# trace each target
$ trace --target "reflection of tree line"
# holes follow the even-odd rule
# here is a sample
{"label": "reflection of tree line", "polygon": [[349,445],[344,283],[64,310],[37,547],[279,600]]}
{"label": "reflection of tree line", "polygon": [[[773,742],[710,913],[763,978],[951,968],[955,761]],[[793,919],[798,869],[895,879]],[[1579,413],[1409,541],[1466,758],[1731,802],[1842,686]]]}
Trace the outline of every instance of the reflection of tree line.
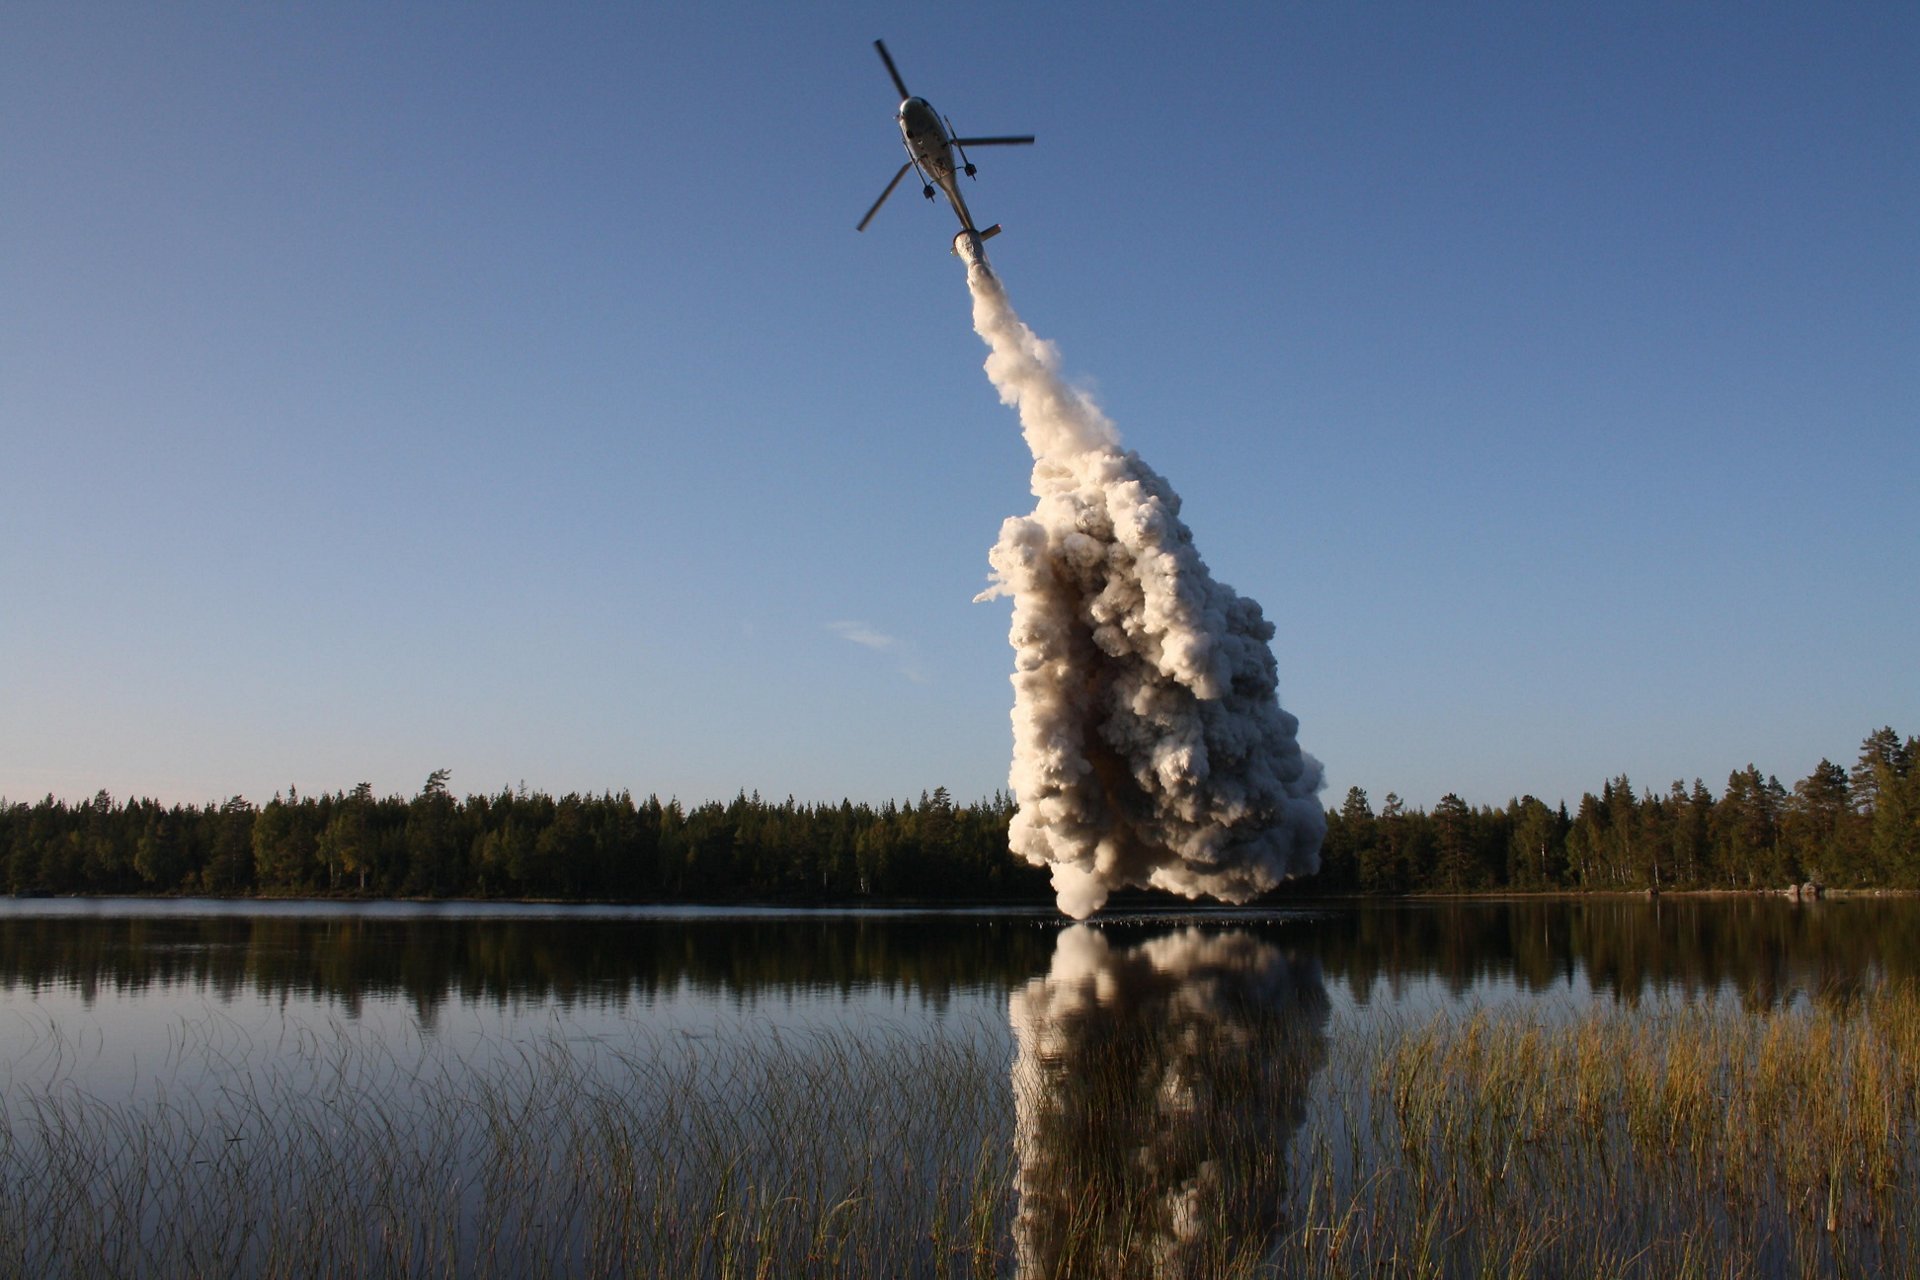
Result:
{"label": "reflection of tree line", "polygon": [[1331,915],[1315,925],[1312,943],[1329,973],[1344,976],[1361,998],[1410,979],[1432,978],[1457,995],[1486,981],[1510,981],[1524,990],[1544,992],[1582,972],[1593,987],[1630,1000],[1660,990],[1698,994],[1729,988],[1754,1005],[1771,1005],[1800,989],[1816,996],[1847,992],[1877,974],[1920,976],[1920,906],[1907,899],[1854,899],[1798,904],[1777,898],[1737,896],[1728,898],[1522,900],[1494,903],[1438,902],[1396,911],[1362,910]]}
{"label": "reflection of tree line", "polygon": [[[567,1003],[642,999],[682,990],[731,999],[897,988],[938,1004],[965,990],[1012,990],[1045,967],[1055,930],[1034,918],[799,916],[712,920],[400,917],[346,913],[335,916],[136,916],[0,915],[0,985],[60,984],[89,992],[185,986],[219,993],[312,994],[348,1004],[368,995],[401,996],[428,1010],[455,996],[467,1000],[548,999]],[[1313,954],[1329,977],[1345,980],[1362,999],[1411,981],[1431,980],[1458,994],[1490,981],[1542,993],[1582,972],[1594,987],[1630,999],[1659,990],[1701,992],[1730,988],[1755,1005],[1770,1005],[1800,989],[1817,995],[1847,992],[1878,974],[1920,975],[1920,907],[1905,899],[1854,899],[1802,904],[1772,899],[1597,899],[1427,904],[1331,912],[1282,924],[1288,947]]]}
{"label": "reflection of tree line", "polygon": [[1053,933],[1029,920],[792,918],[683,921],[236,916],[0,916],[0,987],[64,985],[88,995],[185,987],[223,994],[304,995],[338,1000],[350,1009],[362,998],[399,996],[428,1011],[455,997],[470,1001],[549,1000],[565,1004],[642,1000],[688,991],[719,1000],[898,988],[938,1005],[968,988],[1004,990],[1045,963]]}

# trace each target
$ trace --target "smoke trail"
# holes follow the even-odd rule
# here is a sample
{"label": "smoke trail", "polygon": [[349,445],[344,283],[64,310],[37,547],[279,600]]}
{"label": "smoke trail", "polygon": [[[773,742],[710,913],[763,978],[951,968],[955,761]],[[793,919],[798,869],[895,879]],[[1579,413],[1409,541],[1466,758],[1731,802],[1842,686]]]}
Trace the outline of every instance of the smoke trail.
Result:
{"label": "smoke trail", "polygon": [[1059,377],[1057,352],[1021,322],[983,258],[969,259],[974,325],[991,350],[984,367],[1004,402],[1016,407],[1034,462],[1031,487],[1038,501],[1032,515],[1008,518],[990,555],[994,584],[978,598],[1013,597],[1010,641],[1016,652],[1012,786],[1019,805],[1009,834],[1012,851],[1035,865],[1050,866],[1060,910],[1077,919],[1096,912],[1115,888],[1143,886],[1243,903],[1289,877],[1317,872],[1326,818],[1315,795],[1323,784],[1320,763],[1297,746],[1297,720],[1278,705],[1276,666],[1268,644],[1275,632],[1257,604],[1212,578],[1179,517],[1180,499],[1136,454],[1121,449],[1116,430],[1089,398]]}

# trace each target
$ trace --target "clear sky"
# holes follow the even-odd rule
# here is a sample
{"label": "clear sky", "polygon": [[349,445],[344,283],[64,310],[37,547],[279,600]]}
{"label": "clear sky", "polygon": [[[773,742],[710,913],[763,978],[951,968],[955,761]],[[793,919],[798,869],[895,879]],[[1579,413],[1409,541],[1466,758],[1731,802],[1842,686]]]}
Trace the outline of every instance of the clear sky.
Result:
{"label": "clear sky", "polygon": [[904,186],[863,236],[852,227],[903,157],[873,37],[885,37],[908,84],[970,133],[1036,132],[1035,148],[982,151],[970,197],[1015,305],[1175,488],[1209,566],[1275,620],[1282,695],[1330,786],[1495,804],[1522,793],[1572,800],[1618,772],[1652,788],[1755,764],[1789,784],[1882,724],[1920,728],[1920,5],[1656,4],[1131,5],[11,4],[0,10],[0,797],[147,795],[192,802],[354,786],[411,795],[440,766],[454,787],[884,800],[944,785],[966,800],[1003,786],[1010,748],[1006,601],[973,605],[1001,519],[1030,509],[1025,448],[983,375],[950,214]]}

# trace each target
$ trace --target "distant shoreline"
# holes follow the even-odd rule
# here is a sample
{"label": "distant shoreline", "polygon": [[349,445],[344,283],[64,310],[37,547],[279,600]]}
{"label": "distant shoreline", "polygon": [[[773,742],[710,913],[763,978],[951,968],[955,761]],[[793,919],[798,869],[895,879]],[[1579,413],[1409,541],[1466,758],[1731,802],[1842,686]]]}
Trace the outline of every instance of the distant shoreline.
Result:
{"label": "distant shoreline", "polygon": [[[56,892],[33,890],[0,894],[7,901],[111,901],[291,904],[310,903],[345,906],[386,904],[447,907],[567,907],[780,911],[849,911],[1054,913],[1052,900],[892,898],[832,899],[823,898],[653,899],[391,895],[340,893]],[[1150,912],[1201,916],[1333,906],[1442,903],[1455,904],[1542,903],[1599,900],[1644,901],[1666,899],[1702,900],[1773,899],[1799,901],[1920,897],[1920,889],[1893,887],[1823,888],[1816,897],[1796,899],[1785,889],[1698,888],[1663,890],[1654,895],[1643,889],[1568,889],[1469,891],[1464,892],[1422,891],[1400,894],[1324,893],[1295,892],[1242,904],[1118,894],[1094,919]]]}

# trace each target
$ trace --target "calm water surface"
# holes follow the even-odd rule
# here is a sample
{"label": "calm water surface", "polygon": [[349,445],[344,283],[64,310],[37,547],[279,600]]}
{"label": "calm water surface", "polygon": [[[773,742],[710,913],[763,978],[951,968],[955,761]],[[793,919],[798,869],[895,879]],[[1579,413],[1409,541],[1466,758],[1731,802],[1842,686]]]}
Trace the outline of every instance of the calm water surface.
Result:
{"label": "calm water surface", "polygon": [[[720,1099],[745,1085],[732,1073],[702,1073],[729,1045],[778,1043],[801,1068],[873,1039],[951,1042],[1002,1064],[1007,1090],[940,1128],[1017,1151],[1019,1214],[1008,1223],[1023,1274],[1050,1274],[1066,1208],[1046,1190],[1053,1157],[1085,1145],[1090,1114],[1133,1166],[1146,1161],[1169,1192],[1164,1233],[1177,1241],[1202,1202],[1223,1195],[1164,1138],[1169,1113],[1283,1148],[1311,1104],[1311,1090],[1208,1078],[1222,1042],[1284,1044],[1283,1061],[1258,1067],[1310,1083],[1323,1071],[1331,1028],[1424,1020],[1439,1009],[1520,1008],[1546,1021],[1576,1015],[1603,1001],[1639,1006],[1730,1001],[1751,1009],[1841,999],[1882,978],[1920,976],[1920,901],[1867,899],[1801,904],[1769,899],[1459,903],[1111,916],[1078,928],[1046,912],[817,912],[523,906],[0,899],[0,1098],[16,1155],[48,1137],[45,1098],[163,1116],[176,1129],[205,1128],[236,1144],[273,1127],[272,1107],[319,1098],[313,1132],[324,1140],[328,1113],[374,1097],[403,1130],[416,1095],[461,1096],[462,1080],[508,1080],[535,1055],[564,1052],[573,1087],[629,1088],[637,1060],[680,1064],[666,1075]],[[1077,1095],[1077,1065],[1151,1031],[1162,1046],[1135,1099]],[[448,1162],[485,1165],[479,1138],[464,1137]],[[454,1227],[465,1232],[483,1210],[469,1205]]]}
{"label": "calm water surface", "polygon": [[1093,923],[1099,957],[1052,913],[863,911],[175,901],[0,899],[0,1080],[12,1085],[59,1078],[91,1093],[122,1097],[160,1081],[191,1089],[194,1064],[170,1061],[188,1028],[211,1029],[222,1061],[200,1065],[214,1074],[270,1064],[299,1030],[377,1038],[401,1052],[484,1056],[539,1032],[585,1043],[639,1032],[692,1044],[709,1037],[876,1028],[959,1030],[1012,1047],[1020,1026],[1010,997],[1056,972],[1159,964],[1172,984],[1184,970],[1176,951],[1226,936],[1241,947],[1239,969],[1279,965],[1316,1006],[1358,1017],[1426,1017],[1438,1009],[1525,1005],[1553,1018],[1603,1002],[1730,999],[1755,1008],[1848,993],[1881,976],[1920,974],[1920,900],[1848,899],[1808,904],[1744,898],[1415,904],[1273,911],[1108,916]]}

